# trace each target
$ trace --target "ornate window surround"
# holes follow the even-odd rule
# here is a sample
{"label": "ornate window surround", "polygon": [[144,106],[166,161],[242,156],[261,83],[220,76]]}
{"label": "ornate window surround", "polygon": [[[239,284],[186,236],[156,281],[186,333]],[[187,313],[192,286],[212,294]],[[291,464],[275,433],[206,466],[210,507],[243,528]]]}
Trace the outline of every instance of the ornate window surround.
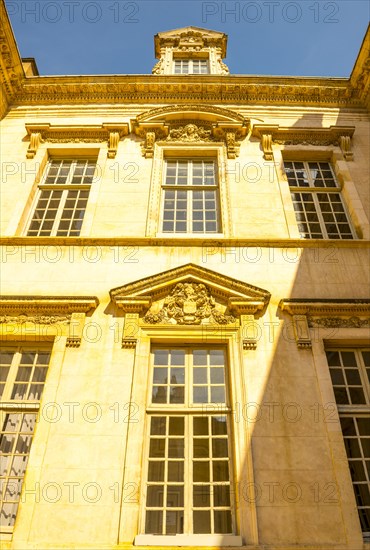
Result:
{"label": "ornate window surround", "polygon": [[[183,345],[187,343],[204,345],[221,344],[227,348],[229,366],[230,402],[243,404],[248,400],[243,370],[244,358],[256,348],[257,342],[248,329],[256,323],[255,318],[264,314],[271,295],[266,291],[193,264],[188,264],[112,290],[109,295],[118,313],[122,310],[124,317],[122,344],[126,368],[133,373],[130,401],[138,406],[140,411],[146,411],[146,402],[150,353],[152,345]],[[230,541],[227,536],[217,535],[212,541],[209,535],[204,537],[197,535],[193,537],[176,535],[176,542],[168,540],[168,544],[178,544],[203,546],[228,544],[241,545],[243,538],[254,543],[258,543],[258,535],[255,504],[247,504],[236,490],[237,530],[238,534]],[[253,481],[253,471],[249,431],[231,415],[234,438],[234,475],[237,485]],[[127,447],[125,479],[136,487],[141,487],[143,466],[136,457],[141,456],[145,432],[144,422],[129,424],[127,437],[130,443]],[[138,524],[142,506],[139,494],[133,498],[122,503],[121,517],[135,518],[131,525]],[[143,526],[136,532],[127,533],[121,521],[120,532],[120,542],[131,542],[136,537],[137,544],[143,544]],[[145,544],[155,544],[155,537],[149,536]],[[189,303],[180,299],[189,290]],[[165,545],[161,539],[160,546]]]}
{"label": "ornate window surround", "polygon": [[[213,234],[213,237],[232,237],[231,211],[228,191],[227,170],[228,159],[235,159],[239,153],[240,142],[249,133],[250,121],[242,116],[229,110],[217,107],[194,105],[185,105],[169,106],[144,112],[131,122],[134,133],[143,138],[142,153],[147,159],[153,158],[150,195],[147,222],[146,236],[153,237],[158,236],[168,239],[169,235],[160,233],[160,211],[161,189],[163,178],[164,158],[184,157],[191,158],[199,157],[208,158],[212,157],[217,159],[218,172],[221,233]],[[171,238],[184,238],[180,235],[171,235]],[[194,238],[200,238],[198,233]]]}

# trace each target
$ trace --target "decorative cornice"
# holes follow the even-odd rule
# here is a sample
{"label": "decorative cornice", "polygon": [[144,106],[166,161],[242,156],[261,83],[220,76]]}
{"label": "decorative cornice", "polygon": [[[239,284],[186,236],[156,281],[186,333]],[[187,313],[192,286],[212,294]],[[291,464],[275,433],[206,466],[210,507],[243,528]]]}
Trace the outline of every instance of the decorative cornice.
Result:
{"label": "decorative cornice", "polygon": [[353,160],[353,154],[351,148],[351,139],[356,128],[352,126],[330,126],[329,128],[313,127],[281,127],[278,125],[254,124],[252,132],[253,137],[260,138],[265,160],[273,160],[272,144],[294,145],[298,144],[303,145],[319,145],[317,146],[339,145],[346,160]]}
{"label": "decorative cornice", "polygon": [[351,87],[348,79],[334,78],[312,78],[255,76],[215,75],[126,75],[109,76],[99,75],[93,77],[89,76],[31,77],[23,80],[17,94],[13,99],[13,105],[75,104],[158,103],[188,103],[190,97],[194,100],[205,104],[212,103],[254,104],[295,105],[358,108],[365,107],[361,97],[355,88]]}
{"label": "decorative cornice", "polygon": [[26,123],[25,127],[30,140],[30,144],[26,155],[28,159],[33,159],[41,142],[57,143],[91,143],[108,142],[108,158],[115,158],[120,138],[129,133],[129,125],[126,123],[104,123],[101,125],[52,125],[48,123]]}
{"label": "decorative cornice", "polygon": [[18,93],[25,78],[22,62],[19,54],[5,6],[5,4],[2,0],[0,3],[0,19],[1,23],[0,34],[0,85],[1,83],[0,98],[1,108],[0,119],[4,116],[15,95]]}
{"label": "decorative cornice", "polygon": [[366,299],[346,299],[340,300],[324,299],[322,300],[286,299],[280,301],[279,308],[292,316],[294,331],[298,347],[301,349],[306,349],[312,346],[310,328],[318,327],[333,328],[364,328],[370,326],[370,300]]}
{"label": "decorative cornice", "polygon": [[51,316],[56,315],[62,315],[71,314],[77,312],[86,313],[98,306],[99,302],[98,297],[86,296],[77,297],[75,296],[65,296],[61,297],[51,296],[16,296],[12,295],[6,296],[3,295],[0,299],[0,314],[7,315],[12,313],[18,316],[23,313],[29,315],[35,315],[39,316],[46,314]]}
{"label": "decorative cornice", "polygon": [[304,315],[330,317],[337,316],[370,316],[370,300],[366,299],[340,299],[336,300],[330,299],[318,299],[314,300],[296,299],[285,299],[280,301],[279,306],[283,312],[284,310],[291,315]]}
{"label": "decorative cornice", "polygon": [[361,99],[362,103],[367,106],[367,107],[370,112],[370,58],[369,54],[370,50],[370,25],[369,25],[352,72],[349,83],[349,87],[352,92]]}

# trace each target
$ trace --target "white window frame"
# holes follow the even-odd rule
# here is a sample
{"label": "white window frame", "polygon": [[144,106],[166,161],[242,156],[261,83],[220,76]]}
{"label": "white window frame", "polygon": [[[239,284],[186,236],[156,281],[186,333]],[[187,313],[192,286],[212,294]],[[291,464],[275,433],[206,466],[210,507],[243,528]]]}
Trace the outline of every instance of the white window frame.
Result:
{"label": "white window frame", "polygon": [[[162,232],[169,235],[176,234],[187,234],[212,235],[222,233],[220,210],[220,199],[218,177],[218,168],[216,159],[210,158],[184,157],[180,157],[176,159],[166,158],[165,163],[163,177],[161,197],[161,204],[160,227]],[[197,191],[203,192],[210,191],[214,191],[216,198],[215,202],[216,210],[216,231],[195,231],[192,229],[193,219],[193,193]],[[186,222],[187,230],[179,232],[175,229],[172,231],[165,231],[163,227],[164,221],[164,213],[165,195],[166,191],[178,191],[186,191],[187,195],[187,211]],[[194,162],[212,162],[214,167],[214,185],[194,185],[192,181],[192,170]],[[177,184],[172,185],[166,184],[167,166],[170,161],[179,161],[187,162],[188,167],[187,176],[187,185],[182,185]],[[204,226],[207,220],[204,219]],[[207,211],[203,210],[204,214]]]}
{"label": "white window frame", "polygon": [[[346,418],[367,418],[370,422],[370,385],[366,368],[362,355],[363,350],[370,353],[370,346],[363,345],[359,346],[344,345],[339,342],[336,344],[325,345],[325,355],[329,352],[354,352],[359,374],[362,384],[362,388],[366,403],[364,404],[340,404],[335,400],[339,416],[339,419]],[[362,454],[361,461],[368,481],[370,484],[370,478],[366,468],[366,457],[368,461],[370,459]],[[350,387],[359,387],[355,385],[348,384],[345,377],[345,384],[339,386],[346,388],[347,398]],[[365,540],[370,540],[370,530],[368,531],[361,531]],[[355,424],[356,436],[352,436],[358,441],[361,437],[358,431],[357,421]],[[357,500],[355,494],[354,482],[351,475],[352,484],[357,508],[358,509]],[[337,368],[333,366],[330,366],[327,359],[327,367],[330,373],[331,368]],[[333,394],[335,385],[330,375],[330,379],[332,384]],[[345,438],[341,427],[342,436],[344,443]],[[348,464],[351,458],[347,456]],[[342,366],[341,370],[343,376],[343,370],[345,371]],[[361,450],[361,445],[358,446]]]}
{"label": "white window frame", "polygon": [[[195,59],[191,58],[182,59],[184,58],[174,58],[173,61],[173,74],[179,75],[186,74],[192,74],[201,75],[210,74],[209,59],[199,58]],[[205,63],[206,69],[205,73],[201,71],[199,72],[194,72],[194,62],[199,63],[199,68],[202,69],[202,63]],[[176,72],[176,63],[181,63],[181,72]],[[188,71],[186,72],[182,71],[184,62],[187,62]]]}
{"label": "white window frame", "polygon": [[[158,237],[177,240],[186,239],[197,239],[232,237],[231,208],[230,204],[228,175],[227,171],[228,161],[226,149],[225,145],[213,145],[197,143],[196,147],[185,144],[176,144],[163,146],[156,143],[154,147],[154,153],[152,167],[150,194],[146,232],[146,236],[151,237]],[[218,184],[219,232],[215,233],[194,233],[190,232],[184,233],[171,233],[162,231],[163,211],[163,198],[162,191],[166,168],[165,161],[173,159],[181,160],[182,158],[187,159],[191,158],[195,160],[214,160],[216,164],[216,175]]]}
{"label": "white window frame", "polygon": [[[338,183],[331,161],[313,158],[308,160],[296,158],[292,159],[288,158],[284,158],[284,171],[286,163],[302,163],[307,176],[308,186],[300,186],[290,184],[288,179],[289,189],[291,194],[302,194],[306,193],[311,195],[315,208],[315,212],[317,215],[321,233],[323,237],[311,237],[311,232],[310,225],[307,221],[297,220],[297,214],[298,212],[294,210],[298,229],[302,238],[306,239],[317,238],[339,240],[352,240],[357,238],[356,232],[353,225],[347,208],[342,196],[341,189]],[[321,204],[317,195],[318,193],[335,194],[339,195],[342,207],[352,234],[352,238],[344,239],[341,234],[339,225],[339,233],[338,237],[329,237],[327,230],[326,223],[324,219]],[[320,187],[314,185],[310,172],[309,163],[324,163],[329,165],[334,183],[334,185],[329,187],[324,186]],[[308,227],[309,236],[302,235],[298,227],[300,223],[305,223]],[[306,215],[307,211],[305,208],[303,214]]]}
{"label": "white window frame", "polygon": [[[14,352],[13,358],[9,369],[0,403],[1,431],[3,431],[3,426],[7,415],[20,415],[21,419],[19,423],[18,428],[14,433],[20,433],[20,429],[22,424],[24,415],[29,414],[35,416],[35,424],[32,432],[28,432],[31,437],[31,442],[29,446],[28,454],[21,453],[20,456],[27,456],[27,462],[28,462],[36,430],[37,418],[40,407],[42,396],[38,400],[26,399],[15,399],[11,397],[12,391],[15,384],[22,353],[29,351],[35,352],[46,351],[52,354],[52,344],[40,344],[34,345],[30,342],[10,342],[8,343],[4,342],[1,346],[1,351],[10,351]],[[16,522],[15,517],[15,524],[10,526],[0,526],[0,532],[9,534],[13,533]],[[1,488],[1,496],[5,490],[10,476],[8,471],[4,477],[5,481]],[[45,381],[43,383],[44,391],[51,361],[51,356],[47,366],[48,370]],[[23,481],[22,481],[19,494],[18,507],[21,500],[21,496]],[[27,465],[22,479],[27,474]],[[14,450],[11,456],[17,455]],[[16,514],[18,513],[18,508]]]}
{"label": "white window frame", "polygon": [[[24,235],[34,237],[50,237],[57,236],[59,226],[62,216],[69,191],[75,190],[88,192],[88,196],[86,200],[86,206],[80,230],[78,235],[71,235],[77,237],[81,236],[90,197],[90,194],[96,173],[98,162],[97,156],[91,157],[90,155],[84,156],[73,156],[67,155],[62,157],[58,155],[57,157],[52,156],[48,158],[41,180],[38,184],[37,190],[27,221]],[[52,227],[48,235],[28,235],[30,228],[32,222],[43,191],[58,191],[62,193],[53,223]],[[77,163],[83,161],[95,162],[95,171],[90,184],[72,184],[71,181]],[[46,183],[47,176],[53,162],[62,162],[65,161],[72,161],[66,182],[62,184],[58,184],[55,177],[54,183]],[[64,237],[70,237],[71,228]],[[75,203],[73,212],[75,212],[78,198]]]}
{"label": "white window frame", "polygon": [[[228,366],[230,362],[227,346],[218,344],[206,343],[202,344],[197,342],[191,343],[173,342],[164,343],[153,343],[151,346],[146,403],[145,441],[143,451],[142,474],[143,489],[141,495],[139,529],[140,534],[135,537],[135,545],[151,545],[155,546],[182,545],[189,545],[208,546],[212,545],[227,546],[242,546],[242,540],[237,533],[237,524],[235,494],[233,490],[235,485],[233,437],[231,399],[229,381],[231,374]],[[230,499],[233,534],[198,534],[188,533],[172,535],[145,534],[145,523],[148,469],[149,465],[150,425],[152,416],[181,416],[185,418],[185,432],[184,489],[184,504],[185,516],[191,517],[192,513],[192,467],[191,444],[192,426],[191,419],[196,416],[204,416],[204,410],[207,406],[212,408],[206,416],[226,416],[228,439],[228,452]],[[225,363],[225,403],[209,404],[197,404],[192,402],[191,394],[193,387],[193,369],[189,367],[190,363],[189,357],[194,349],[224,349]],[[153,372],[154,368],[153,353],[155,349],[182,349],[186,351],[185,368],[185,404],[152,403]],[[210,433],[207,438],[213,438]],[[212,512],[212,507],[206,508]],[[213,485],[210,481],[211,491]]]}

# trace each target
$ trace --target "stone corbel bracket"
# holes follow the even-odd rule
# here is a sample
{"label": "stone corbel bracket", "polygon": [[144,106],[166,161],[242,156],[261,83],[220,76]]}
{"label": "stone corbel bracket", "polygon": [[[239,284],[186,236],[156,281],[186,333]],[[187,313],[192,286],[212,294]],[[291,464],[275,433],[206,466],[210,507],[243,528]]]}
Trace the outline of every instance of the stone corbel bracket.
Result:
{"label": "stone corbel bracket", "polygon": [[142,146],[142,150],[144,158],[153,158],[154,152],[154,148],[155,142],[164,139],[168,136],[169,129],[165,122],[141,123],[133,120],[132,124],[134,133],[145,140]]}
{"label": "stone corbel bracket", "polygon": [[30,142],[26,155],[27,159],[33,159],[37,151],[39,146],[42,142],[59,143],[99,143],[108,142],[108,158],[115,158],[117,151],[119,142],[121,138],[129,133],[129,125],[126,123],[104,123],[101,125],[52,125],[48,123],[27,123],[25,126]]}
{"label": "stone corbel bracket", "polygon": [[303,349],[312,348],[312,341],[310,329],[318,327],[331,328],[362,328],[370,326],[370,300],[365,299],[323,300],[309,300],[299,299],[295,300],[285,299],[280,301],[279,308],[292,316],[294,332],[298,348]]}
{"label": "stone corbel bracket", "polygon": [[348,126],[330,126],[329,128],[313,127],[310,128],[306,127],[282,127],[278,125],[255,124],[252,131],[252,135],[260,139],[265,160],[273,160],[272,144],[293,145],[314,145],[318,146],[339,145],[342,151],[344,158],[349,161],[353,160],[352,144],[351,140],[356,127]]}
{"label": "stone corbel bracket", "polygon": [[[89,296],[73,297],[36,296],[32,297],[24,296],[3,296],[0,300],[0,324],[17,325],[19,329],[22,325],[29,324],[35,325],[41,328],[46,326],[55,327],[55,335],[59,336],[63,335],[67,336],[66,347],[79,347],[81,343],[83,332],[86,314],[97,307],[99,303],[98,298]],[[7,333],[21,335],[21,330],[11,331]],[[46,333],[40,330],[40,335]],[[47,334],[53,334],[53,330]]]}
{"label": "stone corbel bracket", "polygon": [[151,296],[128,296],[112,295],[113,301],[117,306],[120,309],[125,313],[125,319],[121,344],[122,348],[131,349],[135,349],[137,344],[139,329],[139,317],[140,313],[146,312],[149,308],[151,306],[152,300]]}
{"label": "stone corbel bracket", "polygon": [[229,159],[234,159],[239,156],[240,144],[241,140],[248,134],[249,130],[249,120],[245,120],[244,122],[227,123],[219,122],[214,125],[212,131],[213,136],[217,139],[224,142],[226,146],[227,151],[227,155]]}

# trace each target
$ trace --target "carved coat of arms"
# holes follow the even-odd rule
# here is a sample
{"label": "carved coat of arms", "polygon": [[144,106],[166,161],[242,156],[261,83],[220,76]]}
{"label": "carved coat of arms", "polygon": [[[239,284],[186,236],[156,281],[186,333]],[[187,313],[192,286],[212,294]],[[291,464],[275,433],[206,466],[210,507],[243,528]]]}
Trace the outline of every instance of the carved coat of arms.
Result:
{"label": "carved coat of arms", "polygon": [[192,325],[197,324],[201,324],[203,320],[207,319],[211,322],[222,324],[233,323],[235,320],[232,315],[226,315],[216,309],[216,303],[209,290],[203,283],[178,283],[164,302],[162,309],[157,313],[148,312],[144,318],[144,321],[150,324],[164,323],[177,324],[187,324]]}

